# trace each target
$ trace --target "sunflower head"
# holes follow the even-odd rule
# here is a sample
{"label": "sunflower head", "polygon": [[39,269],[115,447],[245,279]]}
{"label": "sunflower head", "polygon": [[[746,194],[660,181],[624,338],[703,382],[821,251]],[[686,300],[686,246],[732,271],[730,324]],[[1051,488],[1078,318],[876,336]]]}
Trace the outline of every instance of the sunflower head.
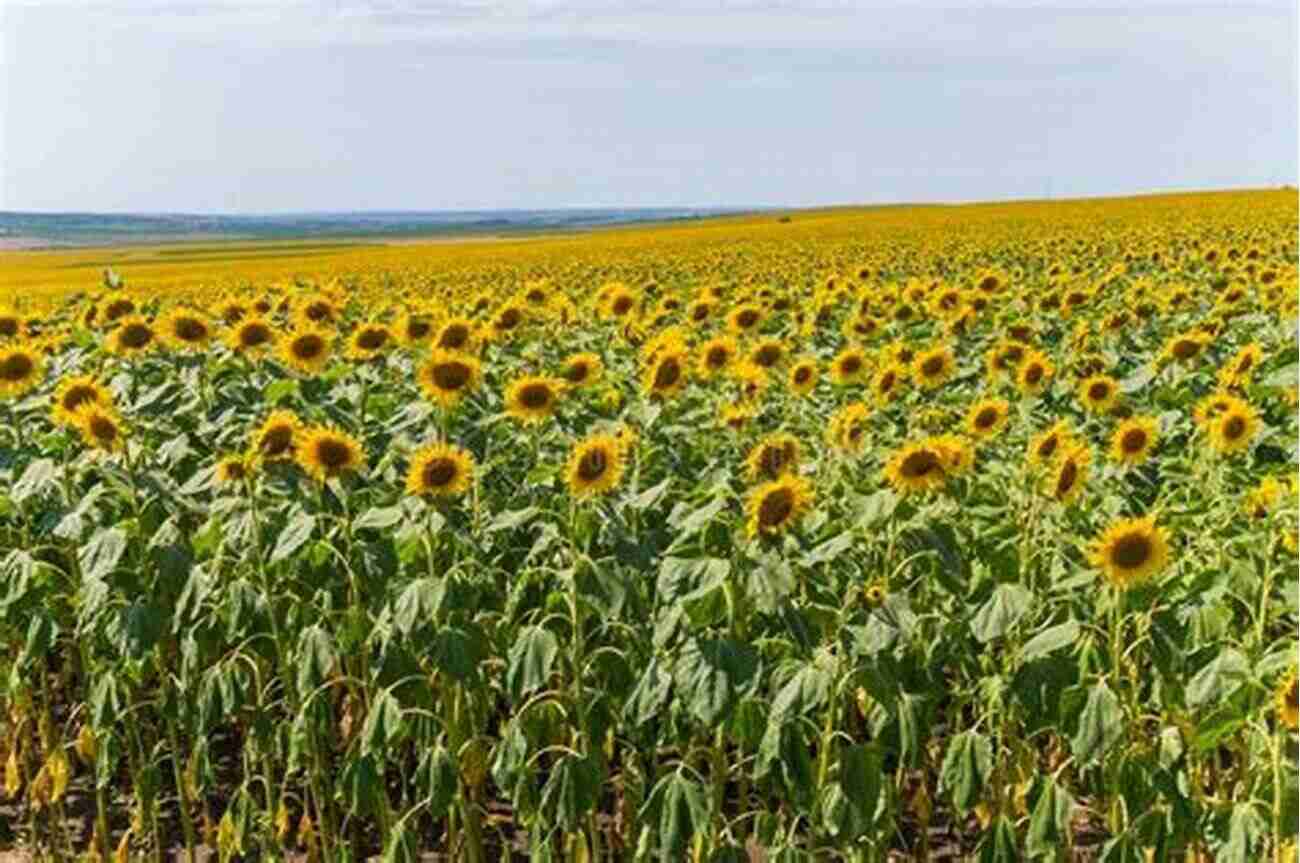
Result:
{"label": "sunflower head", "polygon": [[799,520],[812,505],[812,485],[808,479],[788,474],[778,479],[765,483],[752,491],[747,502],[747,532],[750,538],[775,535],[789,528]]}
{"label": "sunflower head", "polygon": [[158,335],[148,320],[139,315],[130,315],[123,318],[109,336],[107,342],[107,349],[116,355],[126,357],[142,354],[156,347],[158,342]]}
{"label": "sunflower head", "polygon": [[428,316],[417,311],[408,309],[398,321],[396,328],[396,339],[408,347],[415,347],[426,343],[434,336],[434,323]]}
{"label": "sunflower head", "polygon": [[1036,396],[1042,393],[1049,385],[1055,373],[1055,367],[1049,358],[1040,351],[1031,349],[1025,355],[1016,373],[1016,386],[1024,396]]}
{"label": "sunflower head", "polygon": [[912,362],[912,378],[924,389],[933,389],[941,385],[951,377],[955,370],[955,360],[951,349],[945,345],[939,345],[917,353]]}
{"label": "sunflower head", "polygon": [[477,358],[467,354],[441,349],[435,349],[417,371],[418,384],[428,399],[446,407],[453,407],[468,393],[477,388],[481,375],[481,366]]}
{"label": "sunflower head", "polygon": [[570,355],[565,361],[560,374],[569,386],[576,387],[584,387],[595,383],[600,380],[604,370],[603,362],[599,355],[589,352]]}
{"label": "sunflower head", "polygon": [[315,327],[305,327],[280,335],[278,351],[281,362],[304,375],[313,375],[319,373],[329,361],[330,353],[330,339],[325,331]]}
{"label": "sunflower head", "polygon": [[1088,411],[1095,414],[1102,414],[1110,410],[1118,403],[1119,395],[1119,384],[1112,378],[1103,374],[1094,374],[1084,379],[1079,387],[1079,399]]}
{"label": "sunflower head", "polygon": [[222,485],[233,485],[242,483],[251,475],[254,468],[253,460],[249,456],[242,454],[230,454],[219,459],[215,467],[215,480]]}
{"label": "sunflower head", "polygon": [[876,401],[882,405],[890,403],[899,396],[906,381],[906,367],[896,362],[892,362],[879,369],[872,380],[871,388]]}
{"label": "sunflower head", "polygon": [[1002,429],[1006,425],[1009,413],[1009,405],[1005,399],[982,399],[972,405],[966,414],[966,426],[969,433],[977,439],[990,439],[996,436]]}
{"label": "sunflower head", "polygon": [[44,371],[42,358],[39,352],[30,346],[19,343],[0,348],[0,397],[18,397],[40,384]]}
{"label": "sunflower head", "polygon": [[1156,444],[1158,436],[1158,423],[1155,418],[1147,416],[1136,416],[1128,418],[1118,426],[1112,436],[1110,444],[1110,456],[1115,462],[1130,467],[1138,465],[1147,460]]}
{"label": "sunflower head", "polygon": [[466,317],[454,317],[444,321],[438,329],[433,341],[437,349],[448,351],[473,352],[478,342],[478,329],[474,321]]}
{"label": "sunflower head", "polygon": [[111,392],[101,385],[91,375],[77,375],[63,378],[59,383],[52,398],[52,417],[57,424],[69,427],[75,427],[77,423],[77,416],[81,409],[89,404],[112,408],[113,398]]}
{"label": "sunflower head", "polygon": [[551,416],[558,405],[563,389],[562,382],[554,378],[535,376],[526,376],[511,383],[505,392],[505,409],[510,416],[525,424],[536,424]]}
{"label": "sunflower head", "polygon": [[172,348],[183,350],[196,350],[206,345],[212,336],[212,329],[205,317],[190,309],[178,306],[170,310],[159,322],[158,327],[163,341]]}
{"label": "sunflower head", "polygon": [[1257,415],[1252,407],[1244,401],[1237,400],[1212,419],[1208,424],[1210,444],[1217,452],[1225,455],[1237,453],[1248,449],[1258,433],[1260,424]]}
{"label": "sunflower head", "polygon": [[596,434],[576,443],[570,451],[566,471],[566,482],[571,494],[578,498],[586,498],[606,493],[618,486],[624,472],[624,456],[627,448],[622,440],[611,434]]}
{"label": "sunflower head", "polygon": [[1066,421],[1061,420],[1034,436],[1029,442],[1026,453],[1027,458],[1031,466],[1035,467],[1053,462],[1059,453],[1063,451],[1073,443],[1073,433]]}
{"label": "sunflower head", "polygon": [[1085,444],[1070,443],[1062,448],[1050,474],[1046,477],[1046,491],[1049,497],[1061,504],[1067,504],[1078,498],[1085,486],[1092,457],[1091,449]]}
{"label": "sunflower head", "polygon": [[643,390],[649,395],[659,398],[669,398],[681,392],[684,388],[688,379],[687,356],[682,350],[667,350],[659,352],[646,368],[643,378]]}
{"label": "sunflower head", "polygon": [[749,361],[765,369],[771,369],[779,364],[787,352],[785,344],[779,339],[771,338],[759,341],[751,350],[748,357]]}
{"label": "sunflower head", "polygon": [[431,443],[417,451],[413,457],[407,474],[406,485],[407,493],[414,496],[435,497],[453,497],[462,495],[470,488],[475,468],[475,460],[469,452],[460,447],[444,443]]}
{"label": "sunflower head", "polygon": [[360,361],[366,361],[374,359],[380,356],[392,346],[395,340],[392,330],[385,324],[377,322],[370,322],[359,325],[350,337],[348,348],[348,356],[352,359]]}
{"label": "sunflower head", "polygon": [[293,412],[286,410],[274,410],[253,433],[252,450],[256,457],[266,460],[287,460],[294,457],[295,450],[303,432],[301,420]]}
{"label": "sunflower head", "polygon": [[721,425],[733,431],[739,432],[746,428],[755,416],[755,411],[751,404],[743,401],[741,402],[725,403],[720,406],[718,417]]}
{"label": "sunflower head", "polygon": [[727,315],[727,325],[729,330],[738,335],[756,331],[763,321],[764,317],[762,308],[754,303],[744,303],[733,308]]}
{"label": "sunflower head", "polygon": [[729,336],[717,336],[705,342],[699,347],[697,364],[700,377],[707,380],[719,373],[724,372],[737,354],[738,348],[735,339]]}
{"label": "sunflower head", "polygon": [[784,474],[797,470],[800,456],[800,446],[797,438],[787,432],[779,432],[768,435],[753,447],[746,460],[747,471],[751,481],[777,478]]}
{"label": "sunflower head", "polygon": [[256,355],[266,352],[275,344],[276,338],[274,328],[265,318],[258,316],[242,316],[232,328],[227,337],[227,344],[232,351],[246,355]]}
{"label": "sunflower head", "polygon": [[787,383],[790,391],[796,395],[807,395],[815,388],[818,380],[818,366],[816,360],[810,357],[804,357],[797,360],[790,369],[787,376]]}
{"label": "sunflower head", "polygon": [[905,444],[892,455],[885,468],[885,478],[899,493],[906,494],[933,491],[943,488],[949,480],[948,465],[952,458],[952,453],[945,450],[936,438]]}
{"label": "sunflower head", "polygon": [[843,386],[862,382],[868,372],[868,361],[866,355],[860,348],[850,346],[841,350],[831,361],[830,373],[833,383]]}
{"label": "sunflower head", "polygon": [[298,322],[310,326],[325,326],[334,324],[339,316],[339,311],[333,301],[323,294],[318,293],[304,296],[298,301],[294,315]]}
{"label": "sunflower head", "polygon": [[1280,680],[1275,691],[1275,706],[1279,721],[1287,728],[1293,731],[1300,727],[1300,677],[1294,668]]}
{"label": "sunflower head", "polygon": [[360,442],[342,430],[321,426],[304,429],[296,442],[294,454],[298,465],[310,476],[321,482],[347,473],[361,470],[366,462]]}
{"label": "sunflower head", "polygon": [[78,428],[87,446],[108,452],[116,452],[123,449],[125,445],[126,429],[121,419],[111,407],[89,404],[81,407],[76,416]]}
{"label": "sunflower head", "polygon": [[1151,578],[1167,565],[1171,553],[1165,529],[1157,526],[1153,517],[1123,519],[1110,525],[1093,544],[1089,554],[1090,560],[1112,584],[1123,590],[1129,589]]}

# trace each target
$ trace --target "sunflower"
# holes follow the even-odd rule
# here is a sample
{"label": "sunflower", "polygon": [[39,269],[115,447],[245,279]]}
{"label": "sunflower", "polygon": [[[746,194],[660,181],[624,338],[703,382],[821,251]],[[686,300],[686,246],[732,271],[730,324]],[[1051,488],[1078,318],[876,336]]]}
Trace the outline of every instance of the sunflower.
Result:
{"label": "sunflower", "polygon": [[475,460],[471,453],[461,447],[444,443],[434,442],[423,447],[414,454],[407,474],[406,485],[407,493],[414,496],[451,497],[462,495],[470,488],[475,469]]}
{"label": "sunflower", "polygon": [[645,370],[643,377],[643,389],[647,394],[662,398],[668,398],[680,392],[685,386],[687,379],[687,356],[683,351],[669,350],[658,354]]}
{"label": "sunflower", "polygon": [[396,336],[399,342],[407,347],[416,347],[429,341],[434,334],[434,326],[428,315],[409,309],[399,318],[396,327]]}
{"label": "sunflower", "polygon": [[39,352],[21,343],[0,348],[0,397],[16,397],[25,393],[39,384],[43,376],[43,363]]}
{"label": "sunflower", "polygon": [[937,490],[945,486],[949,478],[947,466],[951,461],[953,453],[944,449],[938,440],[931,438],[923,441],[905,444],[892,455],[884,470],[885,478],[897,491],[904,494]]}
{"label": "sunflower", "polygon": [[150,323],[141,315],[131,315],[122,319],[119,326],[109,335],[107,349],[112,353],[120,356],[127,357],[143,354],[157,345],[158,337]]}
{"label": "sunflower", "polygon": [[377,322],[368,322],[360,325],[355,329],[350,339],[347,354],[349,358],[359,361],[365,361],[372,360],[382,355],[386,350],[390,348],[395,340],[391,329],[385,324]]}
{"label": "sunflower", "polygon": [[1269,476],[1263,478],[1257,486],[1249,492],[1244,503],[1244,509],[1252,518],[1259,519],[1266,517],[1274,508],[1282,496],[1284,491],[1282,484],[1274,477]]}
{"label": "sunflower", "polygon": [[1127,419],[1118,426],[1112,436],[1110,444],[1110,455],[1114,461],[1127,466],[1136,466],[1146,461],[1155,447],[1158,437],[1158,422],[1154,417],[1138,416]]}
{"label": "sunflower", "polygon": [[519,330],[527,320],[527,313],[524,306],[512,301],[501,307],[493,316],[489,324],[489,331],[494,338],[504,339]]}
{"label": "sunflower", "polygon": [[1172,336],[1166,342],[1159,356],[1160,362],[1188,362],[1200,356],[1210,340],[1205,333],[1193,331]]}
{"label": "sunflower", "polygon": [[701,298],[693,301],[687,306],[686,313],[688,320],[695,324],[701,324],[708,320],[713,315],[714,309],[714,304],[709,298]]}
{"label": "sunflower", "polygon": [[260,354],[271,348],[275,341],[275,333],[271,325],[265,318],[255,316],[242,318],[227,336],[227,344],[232,351],[248,355]]}
{"label": "sunflower", "polygon": [[996,436],[1007,423],[1009,410],[1008,402],[1004,399],[996,398],[981,400],[972,405],[966,415],[965,425],[970,434],[979,439],[990,439]]}
{"label": "sunflower", "polygon": [[627,286],[617,283],[613,283],[605,287],[600,304],[601,314],[608,319],[622,321],[632,316],[636,310],[637,302],[637,296]]}
{"label": "sunflower", "polygon": [[1193,409],[1193,420],[1200,428],[1207,428],[1214,419],[1229,409],[1246,404],[1243,400],[1228,392],[1221,390],[1210,394],[1199,400]]}
{"label": "sunflower", "polygon": [[768,338],[757,343],[749,353],[748,360],[756,365],[766,369],[771,369],[781,362],[786,353],[786,346],[780,339]]}
{"label": "sunflower", "polygon": [[906,367],[896,362],[892,362],[877,371],[871,383],[871,389],[878,404],[886,404],[893,401],[899,395],[906,380]]}
{"label": "sunflower", "polygon": [[912,362],[912,376],[923,389],[933,389],[940,386],[952,377],[956,366],[952,350],[947,345],[938,345],[917,353]]}
{"label": "sunflower", "polygon": [[585,352],[569,356],[565,361],[560,374],[569,386],[578,387],[588,386],[599,381],[603,374],[604,366],[602,359],[597,353]]}
{"label": "sunflower", "polygon": [[250,310],[248,305],[244,300],[230,296],[218,303],[216,316],[226,325],[232,327],[240,322],[248,315]]}
{"label": "sunflower", "polygon": [[110,452],[120,451],[125,445],[125,427],[120,417],[111,407],[89,404],[81,407],[76,416],[76,424],[84,441],[88,446]]}
{"label": "sunflower", "polygon": [[470,355],[436,348],[417,372],[418,383],[426,397],[446,408],[454,407],[465,395],[477,387],[481,376],[481,366],[478,360]]}
{"label": "sunflower", "polygon": [[1109,526],[1100,537],[1095,540],[1089,552],[1090,562],[1099,569],[1112,584],[1121,589],[1128,589],[1151,578],[1167,565],[1170,555],[1168,540],[1165,529],[1157,526],[1153,516],[1124,519]]}
{"label": "sunflower", "polygon": [[1016,386],[1024,396],[1031,397],[1041,394],[1049,385],[1055,373],[1055,367],[1049,358],[1043,353],[1035,349],[1027,351],[1015,375]]}
{"label": "sunflower", "polygon": [[841,350],[831,361],[830,373],[832,381],[837,385],[844,386],[859,383],[863,381],[868,372],[868,363],[866,355],[860,348],[850,346]]}
{"label": "sunflower", "polygon": [[1026,455],[1031,466],[1036,466],[1052,462],[1058,453],[1066,449],[1074,443],[1072,430],[1066,421],[1060,420],[1031,439],[1028,445]]}
{"label": "sunflower", "polygon": [[176,349],[185,349],[192,350],[200,348],[207,344],[212,335],[212,329],[205,318],[196,312],[186,308],[177,306],[166,313],[158,322],[158,329],[163,342]]}
{"label": "sunflower", "polygon": [[727,327],[733,333],[738,335],[756,331],[763,321],[764,315],[761,307],[753,303],[744,303],[731,310],[727,316]]}
{"label": "sunflower", "polygon": [[230,454],[219,459],[215,467],[215,479],[219,484],[228,485],[240,483],[250,476],[253,466],[250,458],[242,454]]}
{"label": "sunflower", "polygon": [[16,311],[6,308],[0,308],[0,338],[16,338],[19,334],[22,328],[22,320],[20,316]]}
{"label": "sunflower", "polygon": [[1230,454],[1242,451],[1248,448],[1259,431],[1259,421],[1255,411],[1249,404],[1241,400],[1236,401],[1215,417],[1208,425],[1210,445],[1221,454]]}
{"label": "sunflower", "polygon": [[1218,373],[1218,379],[1221,386],[1226,387],[1241,387],[1250,381],[1253,372],[1261,363],[1263,359],[1263,353],[1258,344],[1252,343],[1241,348],[1237,353]]}
{"label": "sunflower", "polygon": [[870,407],[865,402],[853,402],[841,408],[832,416],[827,429],[827,439],[830,444],[844,453],[853,454],[860,452],[866,441],[866,434],[871,411]]}
{"label": "sunflower", "polygon": [[624,456],[627,449],[626,442],[611,434],[594,434],[574,444],[569,455],[566,472],[566,481],[571,494],[577,498],[587,498],[605,493],[617,487],[624,472]]}
{"label": "sunflower", "polygon": [[1070,503],[1081,494],[1086,482],[1092,458],[1091,449],[1084,443],[1075,444],[1071,443],[1062,449],[1046,482],[1046,494],[1057,502],[1064,504]]}
{"label": "sunflower", "polygon": [[330,342],[325,331],[315,328],[303,328],[280,335],[277,351],[281,360],[287,366],[304,375],[316,375],[328,363],[330,351]]}
{"label": "sunflower", "polygon": [[986,365],[990,377],[996,379],[1003,376],[1014,376],[1029,349],[1027,345],[1011,339],[1003,339],[993,346],[986,354]]}
{"label": "sunflower", "polygon": [[294,314],[297,323],[313,326],[323,326],[335,323],[340,314],[334,302],[326,295],[317,293],[303,297],[296,306]]}
{"label": "sunflower", "polygon": [[755,409],[745,402],[723,403],[719,409],[718,417],[720,424],[733,431],[739,431],[745,428],[755,416]]}
{"label": "sunflower", "polygon": [[305,428],[298,437],[294,452],[295,459],[304,472],[321,482],[348,472],[356,472],[364,467],[365,457],[361,444],[352,436],[340,430],[323,426]]}
{"label": "sunflower", "polygon": [[552,378],[535,376],[525,376],[511,383],[505,392],[505,404],[506,412],[520,422],[527,424],[539,423],[552,415],[558,403],[563,386],[561,381]]}
{"label": "sunflower", "polygon": [[133,299],[120,291],[105,299],[101,317],[105,323],[113,322],[136,312],[136,305]]}
{"label": "sunflower", "polygon": [[101,385],[91,375],[76,375],[61,379],[52,398],[52,417],[56,424],[71,427],[76,427],[78,413],[85,405],[96,405],[106,408],[113,407],[113,397],[110,391]]}
{"label": "sunflower", "polygon": [[778,432],[768,435],[752,448],[746,460],[746,468],[750,481],[757,481],[761,479],[775,479],[786,473],[796,471],[800,458],[800,446],[798,440],[791,434],[784,432]]}
{"label": "sunflower", "polygon": [[300,419],[293,412],[286,410],[274,410],[253,433],[252,450],[257,457],[267,460],[287,460],[292,458],[297,444],[302,435],[303,427]]}
{"label": "sunflower", "polygon": [[811,357],[802,357],[793,364],[787,376],[787,383],[791,392],[801,396],[810,393],[816,386],[818,379],[818,366],[816,360]]}
{"label": "sunflower", "polygon": [[470,318],[462,317],[452,317],[441,324],[433,340],[435,347],[442,350],[450,351],[473,352],[478,340],[478,333],[476,325]]}
{"label": "sunflower", "polygon": [[1294,668],[1280,680],[1275,693],[1275,705],[1279,721],[1286,727],[1293,731],[1300,727],[1300,683],[1297,672]]}
{"label": "sunflower", "polygon": [[1115,379],[1103,374],[1094,374],[1084,379],[1080,385],[1078,392],[1078,397],[1088,411],[1092,413],[1099,414],[1109,411],[1118,403],[1119,387]]}
{"label": "sunflower", "polygon": [[773,535],[791,526],[812,506],[812,485],[809,480],[793,475],[786,475],[778,479],[766,483],[752,491],[747,502],[747,533],[749,537]]}
{"label": "sunflower", "polygon": [[725,370],[737,354],[738,348],[736,341],[733,337],[724,335],[715,337],[705,342],[699,347],[697,369],[700,377],[706,380]]}

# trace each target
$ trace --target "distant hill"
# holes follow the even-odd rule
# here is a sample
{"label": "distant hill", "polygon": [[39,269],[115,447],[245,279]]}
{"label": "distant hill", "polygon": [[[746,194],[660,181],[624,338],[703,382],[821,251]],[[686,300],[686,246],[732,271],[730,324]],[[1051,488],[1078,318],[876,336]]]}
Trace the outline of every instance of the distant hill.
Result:
{"label": "distant hill", "polygon": [[59,247],[231,239],[285,239],[339,237],[396,237],[437,234],[505,233],[589,228],[610,225],[690,219],[745,212],[742,208],[575,208],[571,209],[306,213],[265,215],[48,213],[0,212],[0,248]]}

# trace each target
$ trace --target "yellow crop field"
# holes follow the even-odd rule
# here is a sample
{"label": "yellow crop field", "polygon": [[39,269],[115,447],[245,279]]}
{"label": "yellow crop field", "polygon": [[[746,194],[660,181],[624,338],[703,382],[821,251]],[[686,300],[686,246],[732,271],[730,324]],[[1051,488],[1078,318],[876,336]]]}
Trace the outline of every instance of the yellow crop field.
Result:
{"label": "yellow crop field", "polygon": [[0,842],[53,858],[306,859],[609,860],[1293,860],[1296,843],[1300,581],[1297,576],[1297,193],[1291,189],[1066,201],[792,211],[565,234],[449,240],[215,243],[0,253]]}

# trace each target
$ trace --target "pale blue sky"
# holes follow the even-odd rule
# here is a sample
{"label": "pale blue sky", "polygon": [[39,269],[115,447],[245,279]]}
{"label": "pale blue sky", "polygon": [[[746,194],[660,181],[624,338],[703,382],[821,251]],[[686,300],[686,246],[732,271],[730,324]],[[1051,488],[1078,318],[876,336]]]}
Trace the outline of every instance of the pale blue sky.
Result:
{"label": "pale blue sky", "polygon": [[688,205],[807,205],[862,202],[974,200],[1295,183],[1297,174],[1297,36],[1294,4],[1195,6],[1152,0],[1100,7],[1057,2],[861,4],[791,0],[426,0],[100,2],[0,0],[0,209],[245,212],[316,210]]}

